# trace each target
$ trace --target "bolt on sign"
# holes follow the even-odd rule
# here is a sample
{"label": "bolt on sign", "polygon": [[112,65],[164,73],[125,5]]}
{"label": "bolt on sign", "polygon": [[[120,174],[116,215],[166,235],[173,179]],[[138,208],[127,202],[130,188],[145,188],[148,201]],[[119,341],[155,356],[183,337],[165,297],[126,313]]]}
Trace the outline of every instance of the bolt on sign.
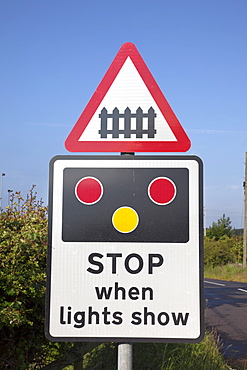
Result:
{"label": "bolt on sign", "polygon": [[98,87],[73,128],[65,142],[66,149],[71,152],[186,152],[191,146],[189,139],[152,75],[134,44],[126,42],[120,49]]}
{"label": "bolt on sign", "polygon": [[[203,319],[202,273],[202,161],[197,157],[191,156],[57,156],[50,161],[49,226],[49,243],[46,330],[47,339],[54,341],[177,342],[197,342],[202,339],[204,330]],[[150,121],[153,121],[154,112],[150,111]],[[104,123],[101,130],[105,136]],[[105,109],[101,114],[108,114]]]}

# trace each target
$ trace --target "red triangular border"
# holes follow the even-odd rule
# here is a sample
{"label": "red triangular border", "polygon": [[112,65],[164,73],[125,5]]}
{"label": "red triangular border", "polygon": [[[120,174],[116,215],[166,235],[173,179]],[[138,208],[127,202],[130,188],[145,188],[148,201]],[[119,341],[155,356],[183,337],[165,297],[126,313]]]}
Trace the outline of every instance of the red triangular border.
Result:
{"label": "red triangular border", "polygon": [[[189,139],[152,75],[134,44],[130,43],[124,43],[120,49],[106,73],[75,125],[66,140],[65,145],[66,149],[71,152],[184,152],[190,149],[191,144]],[[79,141],[79,139],[92,118],[94,114],[116,77],[128,57],[130,57],[132,61],[152,96],[166,120],[177,140],[178,141],[137,141],[108,141]]]}

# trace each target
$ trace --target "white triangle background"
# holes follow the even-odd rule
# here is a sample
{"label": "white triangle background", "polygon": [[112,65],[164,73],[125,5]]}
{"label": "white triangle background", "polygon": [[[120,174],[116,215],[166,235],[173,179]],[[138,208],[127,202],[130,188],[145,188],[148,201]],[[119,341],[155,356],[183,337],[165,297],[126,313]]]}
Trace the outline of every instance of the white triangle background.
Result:
{"label": "white triangle background", "polygon": [[[78,141],[101,141],[99,142],[120,141],[171,141],[176,142],[177,140],[170,127],[158,107],[156,103],[142,79],[130,58],[128,57],[119,72],[99,106],[95,113],[80,137]],[[130,138],[124,138],[124,134],[120,134],[118,138],[112,138],[112,135],[108,134],[106,139],[102,139],[99,133],[101,122],[99,115],[102,109],[106,107],[108,113],[112,113],[114,108],[118,108],[120,113],[124,113],[124,110],[129,106],[131,113],[135,113],[140,106],[144,113],[147,113],[149,108],[152,106],[156,114],[155,123],[156,134],[154,138],[149,138],[144,133],[142,138],[136,138],[136,134],[132,134]],[[120,129],[124,129],[124,119],[122,118],[119,119]],[[108,129],[112,128],[112,119],[108,117]],[[131,129],[135,124],[135,119],[131,118]],[[145,122],[147,127],[146,117],[143,121],[145,129]]]}

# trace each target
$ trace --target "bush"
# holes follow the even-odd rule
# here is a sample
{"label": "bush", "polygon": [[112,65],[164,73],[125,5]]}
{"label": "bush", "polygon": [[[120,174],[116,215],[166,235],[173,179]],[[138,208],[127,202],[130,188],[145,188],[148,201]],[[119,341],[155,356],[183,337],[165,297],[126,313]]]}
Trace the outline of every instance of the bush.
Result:
{"label": "bush", "polygon": [[218,265],[224,265],[228,263],[240,263],[242,259],[242,238],[237,236],[231,237],[226,236],[226,235],[217,240],[214,238],[205,237],[204,242],[204,262],[206,266],[210,266],[214,267]]}
{"label": "bush", "polygon": [[27,369],[30,363],[34,364],[33,368],[37,368],[46,362],[48,357],[52,358],[59,353],[60,345],[48,342],[44,335],[45,297],[47,234],[47,207],[44,207],[42,201],[37,201],[33,186],[26,200],[22,199],[20,193],[12,194],[11,206],[7,207],[6,211],[0,214],[0,337],[0,369]]}
{"label": "bush", "polygon": [[225,236],[231,237],[233,234],[232,227],[230,226],[231,224],[230,218],[225,216],[225,214],[223,214],[223,215],[217,222],[213,222],[211,227],[207,230],[206,235],[210,238],[215,238],[213,239],[218,240],[221,238]]}

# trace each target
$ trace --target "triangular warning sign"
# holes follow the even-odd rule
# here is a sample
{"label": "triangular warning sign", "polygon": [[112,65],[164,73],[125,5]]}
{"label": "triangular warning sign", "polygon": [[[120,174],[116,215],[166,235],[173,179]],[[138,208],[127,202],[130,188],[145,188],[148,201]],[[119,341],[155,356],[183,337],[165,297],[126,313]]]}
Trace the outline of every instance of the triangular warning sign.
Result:
{"label": "triangular warning sign", "polygon": [[134,44],[125,42],[122,46],[102,80],[65,142],[66,150],[73,152],[186,152],[190,147],[190,141],[142,58]]}

